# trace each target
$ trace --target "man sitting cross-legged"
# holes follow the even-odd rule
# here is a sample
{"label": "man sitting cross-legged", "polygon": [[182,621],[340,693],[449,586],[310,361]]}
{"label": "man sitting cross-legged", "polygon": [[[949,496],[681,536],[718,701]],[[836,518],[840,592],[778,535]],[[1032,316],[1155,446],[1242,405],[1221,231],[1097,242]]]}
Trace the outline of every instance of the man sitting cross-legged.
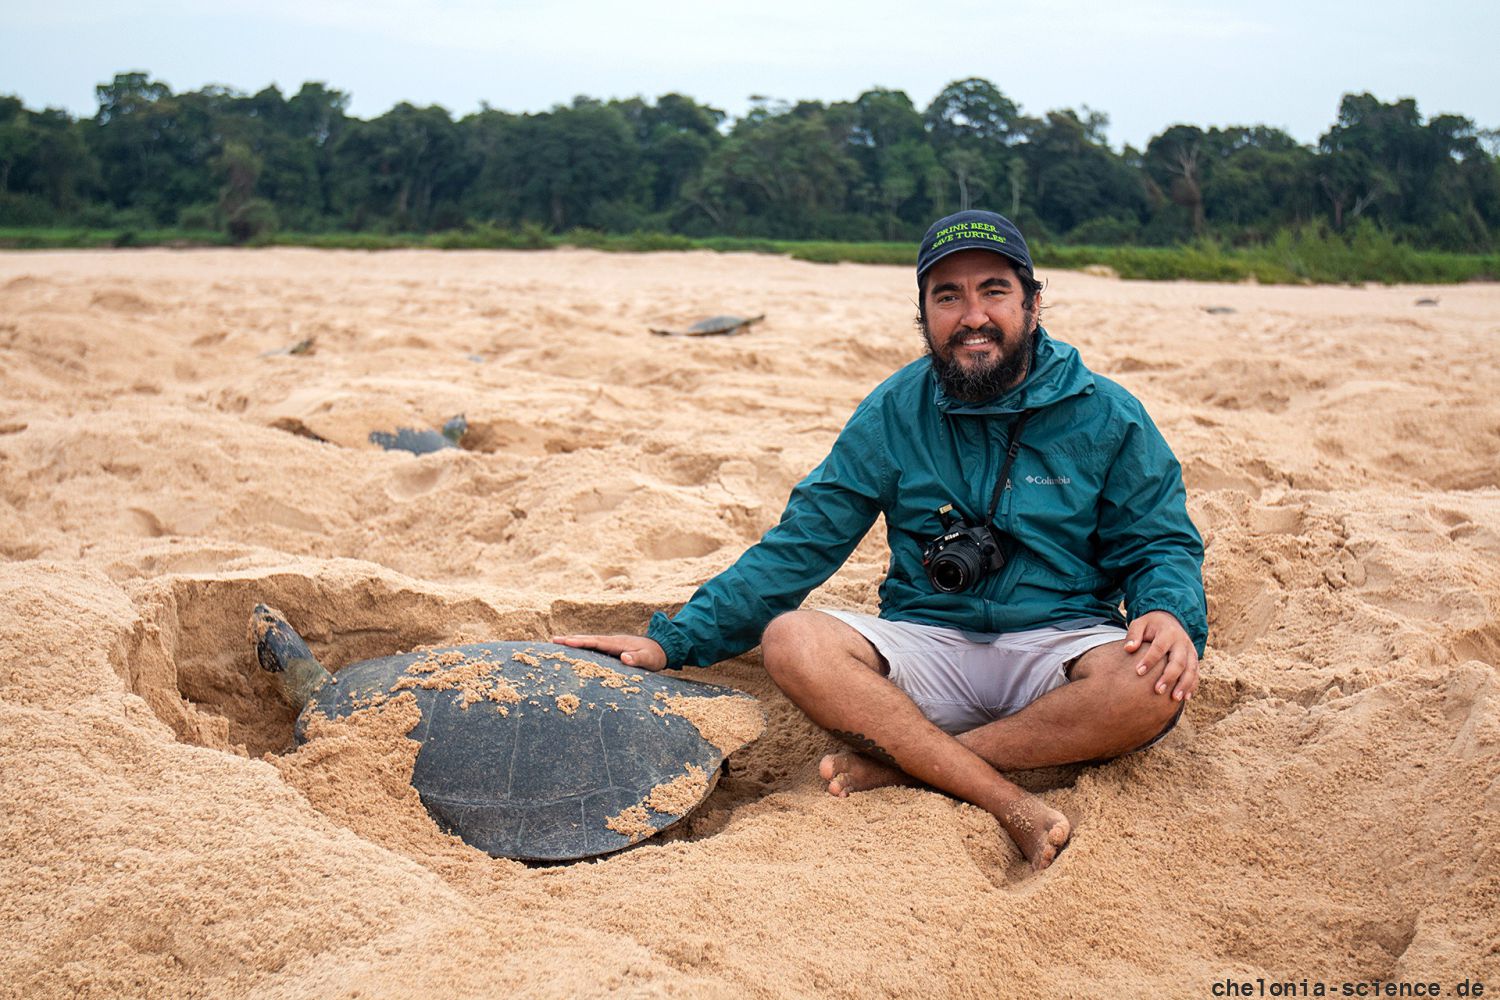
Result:
{"label": "man sitting cross-legged", "polygon": [[[970,210],[934,223],[918,253],[919,321],[929,353],[882,382],[858,407],[824,461],[795,488],[780,522],[728,569],[703,585],[675,617],[654,614],[645,636],[559,636],[557,641],[604,651],[645,669],[718,662],[761,642],[767,673],[792,702],[853,749],[823,758],[820,770],[835,796],[897,782],[924,782],[992,812],[1037,870],[1050,864],[1071,833],[1066,817],[1002,777],[1000,771],[1105,759],[1148,746],[1172,727],[1198,682],[1198,659],[1207,636],[1201,540],[1187,515],[1179,465],[1140,403],[1120,386],[1087,370],[1076,351],[1040,327],[1041,293],[1024,240],[1008,219]],[[892,558],[881,592],[881,616],[796,609],[810,591],[834,573],[882,513]]]}

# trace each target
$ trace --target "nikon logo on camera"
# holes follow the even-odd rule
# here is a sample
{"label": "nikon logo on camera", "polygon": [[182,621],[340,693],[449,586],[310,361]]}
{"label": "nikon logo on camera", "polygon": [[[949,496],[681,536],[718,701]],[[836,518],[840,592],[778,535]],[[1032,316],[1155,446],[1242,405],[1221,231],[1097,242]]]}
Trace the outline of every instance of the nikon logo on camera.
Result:
{"label": "nikon logo on camera", "polygon": [[1040,477],[1032,475],[1025,476],[1025,482],[1037,485],[1070,485],[1072,481],[1070,477],[1065,476],[1053,477]]}

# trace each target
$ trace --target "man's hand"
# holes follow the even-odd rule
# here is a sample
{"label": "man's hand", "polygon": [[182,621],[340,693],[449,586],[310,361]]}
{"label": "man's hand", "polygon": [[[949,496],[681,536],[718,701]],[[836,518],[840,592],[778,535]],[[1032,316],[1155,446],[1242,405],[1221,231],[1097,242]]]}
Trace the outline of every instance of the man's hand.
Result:
{"label": "man's hand", "polygon": [[1190,699],[1198,684],[1198,657],[1191,639],[1176,618],[1166,611],[1151,611],[1133,620],[1128,627],[1125,651],[1132,654],[1145,643],[1149,644],[1136,667],[1137,675],[1144,676],[1160,667],[1161,673],[1155,684],[1156,693],[1165,694],[1170,690],[1172,699],[1180,701]]}
{"label": "man's hand", "polygon": [[667,660],[663,648],[655,641],[645,637],[632,635],[566,635],[552,637],[553,642],[574,647],[590,649],[618,657],[625,664],[657,672],[666,666]]}

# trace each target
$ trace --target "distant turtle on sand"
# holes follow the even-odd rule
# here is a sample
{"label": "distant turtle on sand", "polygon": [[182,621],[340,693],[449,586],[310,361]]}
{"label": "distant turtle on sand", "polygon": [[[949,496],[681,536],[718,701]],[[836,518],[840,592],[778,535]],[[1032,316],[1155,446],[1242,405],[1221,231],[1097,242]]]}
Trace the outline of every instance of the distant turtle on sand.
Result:
{"label": "distant turtle on sand", "polygon": [[465,416],[460,414],[447,420],[440,430],[398,427],[394,433],[385,431],[371,431],[368,436],[369,440],[386,450],[401,450],[420,455],[458,447],[468,428]]}
{"label": "distant turtle on sand", "polygon": [[407,737],[421,743],[411,780],[428,812],[441,828],[493,856],[548,861],[572,860],[615,852],[678,822],[710,794],[727,755],[758,738],[766,723],[756,698],[733,689],[645,671],[601,654],[548,643],[496,642],[445,647],[360,661],[329,675],[281,613],[259,603],[250,618],[250,635],[261,667],[277,675],[283,693],[299,712],[294,731],[299,744],[312,717],[341,718],[409,693],[416,701],[422,717]]}
{"label": "distant turtle on sand", "polygon": [[695,323],[685,330],[675,330],[650,328],[651,333],[664,336],[695,336],[734,335],[742,332],[754,324],[765,319],[765,313],[752,317],[742,317],[730,315],[721,315],[708,318]]}
{"label": "distant turtle on sand", "polygon": [[259,357],[267,357],[280,355],[303,356],[311,355],[316,352],[315,343],[315,337],[307,337],[287,347],[268,350],[260,353]]}

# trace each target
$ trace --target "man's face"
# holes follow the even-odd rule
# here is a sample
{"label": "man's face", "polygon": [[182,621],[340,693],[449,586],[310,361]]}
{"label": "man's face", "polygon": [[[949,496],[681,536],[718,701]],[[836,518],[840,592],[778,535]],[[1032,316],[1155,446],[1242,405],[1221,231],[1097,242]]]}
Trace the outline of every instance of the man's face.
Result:
{"label": "man's face", "polygon": [[1023,305],[1024,291],[1015,267],[1007,258],[986,250],[964,250],[941,259],[926,275],[924,298],[926,317],[923,332],[935,370],[947,394],[963,401],[980,402],[1020,383],[1028,373],[1031,357],[1031,343],[1041,299],[1039,291],[1029,310]]}

